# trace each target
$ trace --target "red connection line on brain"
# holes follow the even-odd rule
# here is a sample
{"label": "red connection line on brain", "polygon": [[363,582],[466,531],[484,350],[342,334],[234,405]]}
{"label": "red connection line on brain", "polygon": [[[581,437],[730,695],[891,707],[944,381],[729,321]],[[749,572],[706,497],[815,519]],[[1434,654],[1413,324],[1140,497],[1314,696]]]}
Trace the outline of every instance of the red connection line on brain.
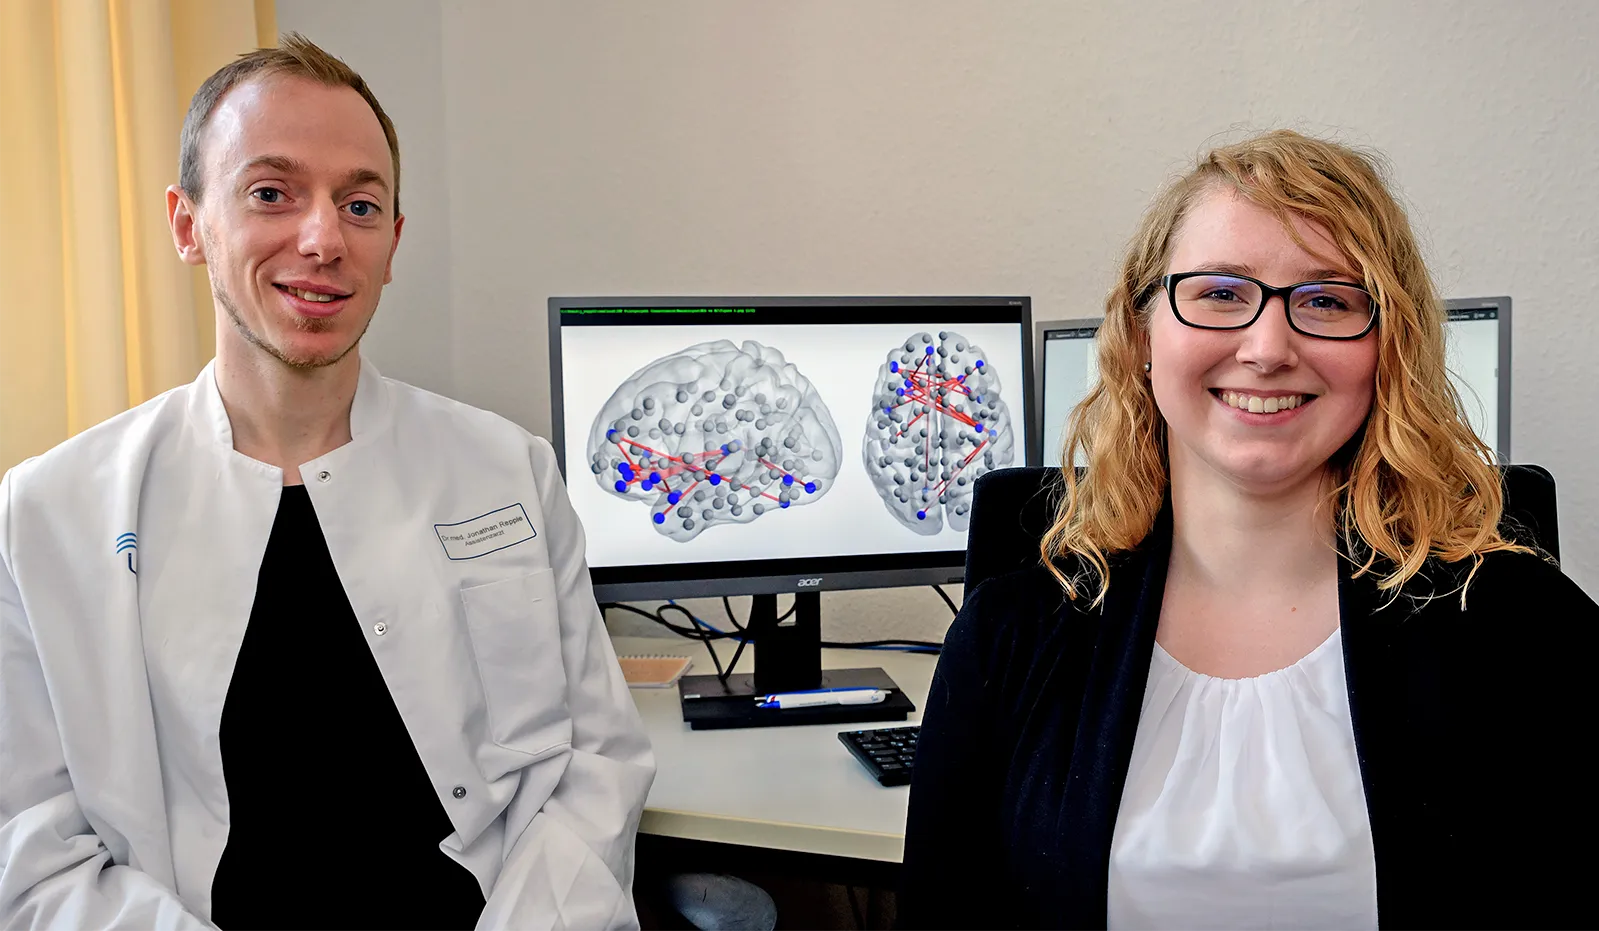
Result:
{"label": "red connection line on brain", "polygon": [[[625,493],[633,486],[646,493],[653,492],[657,485],[665,490],[668,507],[689,497],[702,482],[714,487],[726,482],[759,497],[776,502],[780,508],[788,508],[791,502],[769,492],[728,478],[715,471],[716,467],[743,447],[737,439],[705,452],[674,455],[656,450],[623,435],[615,429],[607,431],[607,439],[615,445],[622,457],[616,469],[619,476],[614,485],[617,492]],[[816,482],[798,478],[792,473],[762,457],[755,457],[767,469],[781,474],[775,481],[790,487],[796,486],[809,494],[816,493]],[[672,480],[686,475],[693,481],[680,491],[672,487]],[[658,525],[666,521],[665,511],[656,511],[652,519]],[[634,452],[642,453],[637,462],[634,458]]]}
{"label": "red connection line on brain", "polygon": [[[910,405],[926,405],[928,410],[916,414],[892,437],[896,441],[908,435],[909,431],[926,417],[928,421],[927,434],[923,448],[922,473],[930,483],[932,476],[932,444],[934,434],[941,432],[940,418],[947,417],[973,429],[978,434],[989,433],[937,486],[923,486],[923,500],[934,500],[943,494],[950,484],[997,436],[980,421],[946,403],[945,399],[950,394],[958,394],[975,403],[981,403],[981,396],[976,396],[966,384],[966,374],[946,378],[933,371],[930,365],[935,349],[929,345],[924,353],[909,370],[903,370],[897,360],[889,363],[890,371],[902,377],[903,385],[896,389],[897,403],[884,407],[885,414]],[[928,512],[923,508],[917,512],[918,520],[925,520]],[[986,365],[982,360],[977,360],[973,367],[979,371]]]}

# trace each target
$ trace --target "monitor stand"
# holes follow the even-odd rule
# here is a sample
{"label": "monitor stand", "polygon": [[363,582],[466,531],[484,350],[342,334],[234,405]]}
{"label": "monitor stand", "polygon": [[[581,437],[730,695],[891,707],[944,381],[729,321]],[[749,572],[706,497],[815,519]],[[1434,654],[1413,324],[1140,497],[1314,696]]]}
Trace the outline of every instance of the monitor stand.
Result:
{"label": "monitor stand", "polygon": [[[779,622],[776,595],[755,595],[747,629],[755,654],[753,673],[734,673],[724,684],[714,675],[685,676],[677,682],[684,720],[697,730],[905,720],[916,707],[882,668],[821,669],[820,593],[797,593],[792,618]],[[888,689],[890,695],[884,702],[868,705],[828,705],[805,708],[757,709],[756,696],[782,692],[855,687]]]}

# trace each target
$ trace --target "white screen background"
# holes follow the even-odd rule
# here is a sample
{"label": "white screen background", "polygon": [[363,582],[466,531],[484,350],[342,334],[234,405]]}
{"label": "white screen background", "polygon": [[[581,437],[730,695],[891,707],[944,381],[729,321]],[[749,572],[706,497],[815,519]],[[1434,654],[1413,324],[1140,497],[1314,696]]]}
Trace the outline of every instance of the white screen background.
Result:
{"label": "white screen background", "polygon": [[[1026,433],[1021,323],[919,323],[912,320],[903,323],[840,325],[702,325],[570,326],[561,328],[562,405],[569,494],[587,534],[589,564],[597,567],[960,550],[965,548],[966,533],[946,527],[937,535],[923,536],[901,525],[884,506],[863,467],[861,449],[879,369],[890,352],[918,332],[954,331],[983,350],[985,363],[996,370],[1011,420],[1014,466],[1025,465]],[[830,411],[842,444],[841,469],[831,488],[816,502],[768,513],[747,524],[725,524],[710,528],[687,543],[677,543],[656,532],[649,508],[602,490],[588,467],[587,437],[598,413],[622,381],[657,358],[695,344],[718,339],[756,341],[779,350],[813,384]]]}

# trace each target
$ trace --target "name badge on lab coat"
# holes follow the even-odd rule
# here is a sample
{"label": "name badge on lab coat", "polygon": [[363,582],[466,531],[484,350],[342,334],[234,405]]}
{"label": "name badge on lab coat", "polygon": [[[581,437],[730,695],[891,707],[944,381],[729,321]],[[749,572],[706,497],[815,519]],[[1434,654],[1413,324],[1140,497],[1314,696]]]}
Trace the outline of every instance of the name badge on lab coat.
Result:
{"label": "name badge on lab coat", "polygon": [[434,528],[450,560],[463,560],[477,558],[535,538],[537,534],[532,526],[522,505],[517,503],[465,521],[449,524],[435,524]]}

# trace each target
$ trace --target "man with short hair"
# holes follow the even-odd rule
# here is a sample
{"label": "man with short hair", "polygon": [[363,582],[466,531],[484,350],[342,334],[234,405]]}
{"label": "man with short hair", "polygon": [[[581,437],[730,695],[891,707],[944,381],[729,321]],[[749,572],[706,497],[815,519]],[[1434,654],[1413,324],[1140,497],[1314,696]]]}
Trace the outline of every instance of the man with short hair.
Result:
{"label": "man with short hair", "polygon": [[172,235],[182,261],[208,266],[217,314],[217,357],[197,378],[12,469],[0,483],[0,927],[636,927],[630,892],[633,838],[655,765],[592,596],[580,527],[547,442],[496,416],[381,377],[358,353],[400,240],[398,144],[392,123],[358,74],[302,37],[288,36],[282,48],[253,52],[217,71],[195,95],[182,132],[180,183],[166,192]]}

